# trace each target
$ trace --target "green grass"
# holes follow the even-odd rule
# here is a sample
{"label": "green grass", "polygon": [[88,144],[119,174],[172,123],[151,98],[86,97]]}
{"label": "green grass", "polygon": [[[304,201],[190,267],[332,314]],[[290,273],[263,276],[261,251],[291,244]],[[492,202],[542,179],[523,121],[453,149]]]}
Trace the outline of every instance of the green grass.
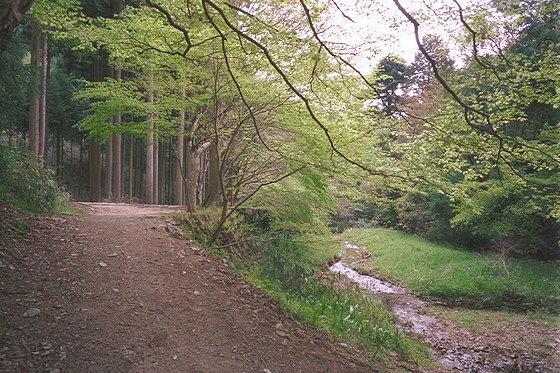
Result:
{"label": "green grass", "polygon": [[[445,307],[435,306],[430,309],[429,313],[444,318],[451,320],[459,327],[467,327],[479,334],[489,333],[499,334],[503,333],[506,328],[513,329],[517,329],[517,334],[521,335],[526,332],[524,323],[532,323],[541,325],[545,328],[552,330],[560,327],[560,318],[538,312],[529,312],[525,314],[508,312],[509,311],[489,310],[482,310],[459,308],[450,309]],[[523,344],[523,339],[514,341],[519,344]]]}
{"label": "green grass", "polygon": [[452,302],[488,308],[509,309],[523,311],[538,309],[557,313],[560,309],[560,267],[555,263],[545,263],[532,260],[521,260],[507,259],[503,262],[498,256],[481,254],[452,248],[430,242],[421,238],[391,229],[370,228],[368,229],[353,229],[342,234],[339,238],[360,246],[372,254],[371,259],[359,265],[358,270],[374,272],[376,276],[395,283],[401,283],[409,289],[419,293]]}
{"label": "green grass", "polygon": [[[330,254],[336,252],[333,245],[327,252],[314,250],[300,241],[294,242],[280,239],[263,243],[259,252],[255,252],[254,261],[236,262],[233,266],[249,280],[263,289],[287,312],[315,326],[319,329],[327,331],[336,338],[347,343],[360,346],[369,358],[377,361],[391,351],[395,352],[402,358],[415,361],[428,354],[424,346],[405,337],[396,330],[394,316],[384,307],[356,288],[340,290],[316,280],[313,276],[318,265],[322,259],[328,260]],[[322,240],[315,239],[313,243],[318,245]]]}

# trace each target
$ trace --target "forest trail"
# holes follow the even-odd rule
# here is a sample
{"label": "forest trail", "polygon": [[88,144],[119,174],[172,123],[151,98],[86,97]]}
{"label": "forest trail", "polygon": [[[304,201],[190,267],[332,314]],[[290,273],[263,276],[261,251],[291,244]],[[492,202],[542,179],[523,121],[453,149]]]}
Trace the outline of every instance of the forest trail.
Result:
{"label": "forest trail", "polygon": [[29,230],[11,225],[0,234],[0,321],[1,329],[0,371],[11,372],[330,372],[362,372],[371,371],[356,351],[288,317],[259,289],[246,282],[221,261],[183,236],[173,222],[161,215],[177,212],[177,208],[116,204],[82,204],[88,211],[79,215],[22,216],[2,206],[2,215],[10,214],[27,225]]}

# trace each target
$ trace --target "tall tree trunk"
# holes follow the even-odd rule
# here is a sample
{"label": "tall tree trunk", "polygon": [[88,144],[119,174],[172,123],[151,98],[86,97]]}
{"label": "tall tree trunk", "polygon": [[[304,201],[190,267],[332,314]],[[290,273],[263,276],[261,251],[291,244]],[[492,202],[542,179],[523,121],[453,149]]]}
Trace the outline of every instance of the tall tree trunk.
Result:
{"label": "tall tree trunk", "polygon": [[89,150],[88,154],[89,166],[89,174],[90,200],[93,202],[99,202],[101,199],[101,153],[100,144],[97,139],[91,139],[89,143]]}
{"label": "tall tree trunk", "polygon": [[[93,202],[99,202],[101,199],[101,148],[99,140],[95,138],[92,138],[89,143],[88,157],[89,167],[89,188],[90,200]],[[92,81],[96,81],[98,82],[103,80],[103,72],[102,63],[103,55],[100,53],[93,63],[93,74]]]}
{"label": "tall tree trunk", "polygon": [[[105,163],[105,181],[104,185],[105,193],[105,197],[112,200],[113,194],[112,190],[113,162],[113,135],[110,135],[106,142]],[[110,119],[111,122],[114,119]]]}
{"label": "tall tree trunk", "polygon": [[187,181],[186,185],[187,203],[187,211],[191,212],[195,212],[197,208],[197,188],[200,171],[200,154],[193,148],[191,140],[187,160]]}
{"label": "tall tree trunk", "polygon": [[[122,163],[121,144],[122,142],[121,135],[116,132],[113,136],[113,164],[112,169],[113,173],[112,178],[112,190],[113,196],[115,201],[119,202],[122,198]],[[121,114],[119,113],[114,119],[114,126],[121,126]],[[117,69],[115,73],[115,79],[120,81],[121,70]]]}
{"label": "tall tree trunk", "polygon": [[42,42],[43,48],[42,52],[42,56],[41,91],[40,110],[39,131],[39,156],[43,165],[44,165],[46,161],[45,156],[47,133],[46,134],[47,126],[47,83],[48,61],[48,50],[47,35],[43,33],[42,38]]}
{"label": "tall tree trunk", "polygon": [[[148,120],[149,124],[148,133],[148,139],[146,159],[145,195],[145,199],[147,204],[154,204],[154,132],[153,113],[148,113]],[[153,72],[149,72],[148,81],[148,85],[147,100],[148,104],[153,104],[154,100],[153,87]],[[148,109],[151,111],[151,108]]]}
{"label": "tall tree trunk", "polygon": [[[113,197],[115,201],[119,202],[122,198],[122,154],[121,150],[122,144],[122,139],[120,134],[114,134],[113,141],[113,165],[112,169],[113,173],[112,180],[113,183],[112,188]],[[116,118],[117,121],[121,121],[120,114]]]}
{"label": "tall tree trunk", "polygon": [[220,188],[220,167],[219,163],[220,161],[218,151],[218,147],[216,144],[216,140],[213,140],[212,144],[209,149],[208,160],[208,188],[204,206],[211,206],[217,203],[221,193]]}
{"label": "tall tree trunk", "polygon": [[[174,204],[179,205],[183,205],[183,177],[184,179],[183,170],[184,134],[185,118],[185,112],[181,111],[179,114],[176,157],[175,168],[174,191]],[[184,99],[185,97],[185,90],[183,89],[181,93],[181,98]]]}
{"label": "tall tree trunk", "polygon": [[[45,86],[45,115],[44,136],[44,140],[43,157],[46,165],[48,165],[49,141],[49,98],[46,89],[48,86],[50,79],[50,74],[51,58],[52,56],[48,53],[46,53],[47,59],[46,68],[45,73],[46,71]],[[45,38],[45,50],[48,50],[48,45],[46,44],[47,40]]]}
{"label": "tall tree trunk", "polygon": [[31,48],[31,82],[29,102],[29,140],[31,152],[34,156],[38,157],[40,153],[40,102],[39,98],[41,77],[40,76],[40,39],[39,26],[36,21],[32,21]]}
{"label": "tall tree trunk", "polygon": [[129,196],[129,200],[133,200],[133,183],[134,175],[133,168],[134,164],[133,159],[133,151],[134,139],[132,134],[130,134],[129,137],[129,164],[128,162],[129,174],[128,186]]}
{"label": "tall tree trunk", "polygon": [[62,172],[61,151],[62,143],[61,145],[62,129],[64,124],[63,120],[56,128],[56,175],[59,180],[63,179],[62,178]]}
{"label": "tall tree trunk", "polygon": [[79,139],[80,152],[79,159],[79,178],[80,182],[78,184],[78,192],[77,197],[81,199],[81,195],[82,181],[84,177],[83,170],[83,138],[81,133],[80,132]]}
{"label": "tall tree trunk", "polygon": [[154,135],[153,166],[153,189],[154,187],[153,194],[153,203],[157,205],[159,202],[159,163],[159,138],[158,133],[156,128],[154,131]]}
{"label": "tall tree trunk", "polygon": [[173,199],[173,185],[174,177],[173,179],[174,166],[175,162],[174,161],[175,158],[173,152],[173,138],[170,134],[166,138],[166,170],[167,170],[165,179],[166,187],[166,195],[165,204],[170,205],[174,204]]}

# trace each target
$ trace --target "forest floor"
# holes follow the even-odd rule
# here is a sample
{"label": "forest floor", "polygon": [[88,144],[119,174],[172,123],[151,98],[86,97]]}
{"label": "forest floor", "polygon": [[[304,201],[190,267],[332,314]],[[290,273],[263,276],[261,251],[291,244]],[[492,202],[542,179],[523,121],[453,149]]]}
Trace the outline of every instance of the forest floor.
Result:
{"label": "forest floor", "polygon": [[260,289],[249,284],[220,260],[184,237],[178,227],[162,215],[177,212],[177,208],[116,204],[80,204],[86,212],[75,215],[54,214],[50,216],[18,213],[5,206],[0,206],[0,372],[315,372],[367,372],[371,369],[358,350],[340,343],[285,314]]}

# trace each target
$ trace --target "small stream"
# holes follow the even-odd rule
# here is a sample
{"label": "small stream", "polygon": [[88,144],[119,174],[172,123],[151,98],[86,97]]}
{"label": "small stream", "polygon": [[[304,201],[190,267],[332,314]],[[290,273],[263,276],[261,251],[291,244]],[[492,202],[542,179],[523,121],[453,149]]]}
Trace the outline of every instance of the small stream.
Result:
{"label": "small stream", "polygon": [[538,366],[517,356],[512,356],[506,351],[501,352],[492,342],[473,334],[470,330],[456,326],[447,320],[439,319],[426,313],[427,302],[397,286],[370,276],[360,274],[351,268],[355,264],[363,259],[363,254],[358,246],[345,242],[343,246],[345,250],[345,254],[342,260],[332,265],[329,270],[344,276],[364,289],[369,291],[374,299],[383,304],[396,315],[397,328],[407,334],[418,336],[431,347],[431,351],[438,361],[454,371],[487,373],[494,372],[558,372],[553,368]]}

